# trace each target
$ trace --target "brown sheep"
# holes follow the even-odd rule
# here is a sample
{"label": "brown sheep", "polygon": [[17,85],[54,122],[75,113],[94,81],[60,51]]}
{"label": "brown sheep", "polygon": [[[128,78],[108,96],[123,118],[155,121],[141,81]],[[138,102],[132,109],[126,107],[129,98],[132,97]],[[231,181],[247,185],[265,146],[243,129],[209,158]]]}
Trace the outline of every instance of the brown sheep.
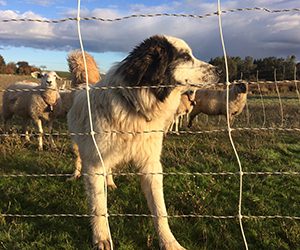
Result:
{"label": "brown sheep", "polygon": [[[73,51],[69,54],[67,59],[69,67],[69,70],[71,74],[71,78],[72,82],[71,83],[72,87],[77,87],[84,83],[86,83],[86,74],[84,64],[83,56],[81,50],[77,50]],[[100,73],[97,64],[94,59],[89,53],[85,52],[84,51],[87,66],[88,74],[88,80],[89,84],[93,84],[98,83],[101,79]]]}

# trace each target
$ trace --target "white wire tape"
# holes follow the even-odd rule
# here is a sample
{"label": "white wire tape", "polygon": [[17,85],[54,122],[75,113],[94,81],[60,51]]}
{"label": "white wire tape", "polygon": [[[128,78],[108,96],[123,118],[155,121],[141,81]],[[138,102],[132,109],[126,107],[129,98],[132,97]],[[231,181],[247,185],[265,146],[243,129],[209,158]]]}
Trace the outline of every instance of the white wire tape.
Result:
{"label": "white wire tape", "polygon": [[111,250],[113,250],[113,244],[110,230],[108,218],[107,203],[107,186],[106,173],[107,173],[105,165],[99,148],[96,141],[95,136],[95,132],[93,126],[92,114],[91,107],[89,91],[90,90],[89,86],[88,77],[88,71],[86,61],[81,33],[80,24],[80,0],[78,0],[77,21],[77,26],[79,41],[84,63],[86,82],[86,93],[87,99],[88,111],[90,127],[91,132],[90,133],[91,136],[95,147],[99,156],[101,164],[103,169],[104,178],[104,191],[106,203],[105,210],[105,214],[107,230],[108,231]]}
{"label": "white wire tape", "polygon": [[[112,213],[108,216],[113,217],[136,217],[138,218],[143,217],[154,218],[158,217],[163,218],[191,218],[214,219],[235,219],[239,217],[235,215],[211,215],[195,214],[173,215],[164,215],[158,216],[150,214],[138,214],[128,213],[124,214],[116,213]],[[72,213],[56,214],[13,214],[7,213],[9,214],[0,214],[0,216],[4,217],[21,218],[52,218],[63,217],[86,218],[90,218],[96,216],[92,214],[76,214]],[[246,219],[272,219],[293,220],[300,220],[300,216],[278,215],[244,215],[243,218]],[[104,215],[96,215],[99,216],[106,216],[106,214],[102,214]]]}
{"label": "white wire tape", "polygon": [[226,81],[227,89],[226,87],[227,93],[226,103],[227,117],[228,135],[233,149],[239,166],[240,174],[240,185],[239,196],[238,213],[238,217],[241,231],[244,243],[246,250],[248,250],[248,246],[243,227],[242,220],[242,198],[243,178],[243,173],[241,163],[234,143],[232,138],[231,131],[229,115],[229,88],[230,84],[229,79],[229,72],[228,68],[227,55],[225,45],[222,28],[222,20],[221,15],[222,13],[220,0],[218,0],[218,19],[219,29],[222,46],[224,57],[226,73]]}

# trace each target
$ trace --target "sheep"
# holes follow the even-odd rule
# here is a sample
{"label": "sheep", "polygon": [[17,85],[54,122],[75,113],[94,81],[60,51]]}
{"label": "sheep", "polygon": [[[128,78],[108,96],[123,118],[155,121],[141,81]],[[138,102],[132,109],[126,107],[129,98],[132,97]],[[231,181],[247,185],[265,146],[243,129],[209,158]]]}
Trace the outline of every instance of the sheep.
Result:
{"label": "sheep", "polygon": [[[71,72],[71,86],[79,89],[85,87],[86,81],[85,69],[84,67],[83,56],[81,50],[75,50],[70,52],[67,58],[70,74]],[[73,103],[73,100],[76,94],[76,91],[72,91],[68,89],[65,89],[65,84],[60,87],[59,92],[62,102],[62,108],[59,117],[65,118]],[[99,69],[93,57],[89,53],[85,52],[86,63],[88,71],[88,83],[92,85],[100,81],[101,77],[99,71]]]}
{"label": "sheep", "polygon": [[[196,91],[196,95],[195,98],[196,104],[190,114],[190,118],[189,120],[188,127],[192,126],[193,119],[200,113],[203,113],[209,115],[222,115],[227,116],[226,99],[227,92],[226,89],[222,90],[217,90],[208,89],[204,90],[200,90]],[[248,87],[248,83],[239,83],[231,86],[229,92],[229,118],[230,124],[233,124],[234,117],[240,114],[245,106],[247,99]]]}
{"label": "sheep", "polygon": [[[23,118],[23,130],[26,135],[26,139],[29,139],[27,128],[29,120],[33,120],[38,129],[39,135],[38,140],[39,144],[38,149],[43,151],[43,141],[42,136],[43,132],[42,121],[46,121],[49,122],[49,130],[52,131],[52,123],[55,116],[59,111],[61,107],[61,102],[57,87],[56,79],[62,79],[53,71],[49,72],[33,72],[32,76],[41,80],[39,85],[35,83],[27,83],[18,82],[8,87],[3,96],[3,112],[4,127],[5,131],[8,131],[8,126],[7,122],[15,115]],[[13,91],[15,90],[25,90],[23,91]],[[30,91],[25,91],[27,89]]]}
{"label": "sheep", "polygon": [[181,95],[181,100],[179,105],[174,116],[174,119],[169,127],[169,131],[172,131],[175,124],[175,132],[178,133],[179,129],[179,124],[184,115],[189,115],[193,108],[196,103],[195,100],[195,91],[187,91]]}
{"label": "sheep", "polygon": [[[86,83],[86,74],[84,64],[83,55],[81,51],[82,50],[77,50],[70,52],[67,59],[69,67],[69,70],[71,74],[71,83],[72,87],[77,87],[84,83]],[[88,72],[88,80],[89,84],[94,84],[100,82],[101,78],[99,69],[94,59],[89,53],[85,52],[84,51]]]}

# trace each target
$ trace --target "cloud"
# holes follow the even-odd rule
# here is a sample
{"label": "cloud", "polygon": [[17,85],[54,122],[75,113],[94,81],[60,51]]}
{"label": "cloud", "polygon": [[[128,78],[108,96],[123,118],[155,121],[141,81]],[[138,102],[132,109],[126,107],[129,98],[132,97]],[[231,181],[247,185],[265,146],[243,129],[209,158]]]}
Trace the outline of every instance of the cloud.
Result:
{"label": "cloud", "polygon": [[46,7],[56,4],[57,3],[54,3],[58,1],[48,0],[26,0],[26,3],[30,4],[37,5],[41,6]]}
{"label": "cloud", "polygon": [[[115,22],[81,21],[81,30],[85,48],[92,52],[105,52],[109,51],[120,52],[128,52],[138,43],[147,37],[156,34],[164,34],[181,37],[189,43],[197,57],[207,60],[216,56],[222,56],[218,27],[217,16],[203,19],[191,18],[160,17],[156,18],[133,18]],[[247,11],[243,12],[222,14],[225,40],[228,54],[234,56],[245,56],[250,55],[258,58],[268,56],[286,56],[294,53],[300,59],[300,32],[298,32],[300,21],[300,12],[277,14],[272,14],[261,11]],[[77,28],[75,20],[56,24],[34,23],[28,22],[0,23],[0,46],[23,46],[36,48],[67,51],[79,47]],[[174,1],[167,5],[150,6],[140,5],[130,5],[128,9],[114,7],[110,8],[85,9],[81,10],[81,16],[94,16],[106,18],[115,18],[137,13],[181,13],[202,14],[216,12],[217,4],[205,1],[187,0],[183,2]],[[223,2],[222,7],[224,9],[260,6],[274,9],[281,8],[293,8],[300,7],[298,1],[291,0],[284,1],[278,0],[272,1],[266,0],[242,1],[232,0]],[[44,18],[38,14],[31,12],[20,13],[8,10],[0,12],[1,19],[14,18]],[[77,15],[76,9],[70,9],[63,14],[68,17]]]}

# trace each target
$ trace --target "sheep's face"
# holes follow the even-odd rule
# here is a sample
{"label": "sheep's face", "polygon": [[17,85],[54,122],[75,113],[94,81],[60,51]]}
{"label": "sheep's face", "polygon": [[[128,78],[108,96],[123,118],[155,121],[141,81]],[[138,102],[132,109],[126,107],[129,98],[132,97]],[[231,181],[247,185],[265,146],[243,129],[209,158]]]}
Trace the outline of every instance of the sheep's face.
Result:
{"label": "sheep's face", "polygon": [[56,89],[57,89],[57,84],[56,80],[58,79],[61,80],[61,78],[55,73],[57,72],[52,71],[50,72],[34,72],[31,74],[34,78],[41,79],[41,86],[45,88]]}
{"label": "sheep's face", "polygon": [[184,96],[185,94],[190,104],[191,107],[192,105],[192,107],[196,105],[195,96],[196,98],[196,91],[194,90],[189,90],[187,91],[183,94],[181,95]]}
{"label": "sheep's face", "polygon": [[248,89],[248,87],[247,83],[239,83],[235,85],[235,86],[237,93],[247,93]]}

